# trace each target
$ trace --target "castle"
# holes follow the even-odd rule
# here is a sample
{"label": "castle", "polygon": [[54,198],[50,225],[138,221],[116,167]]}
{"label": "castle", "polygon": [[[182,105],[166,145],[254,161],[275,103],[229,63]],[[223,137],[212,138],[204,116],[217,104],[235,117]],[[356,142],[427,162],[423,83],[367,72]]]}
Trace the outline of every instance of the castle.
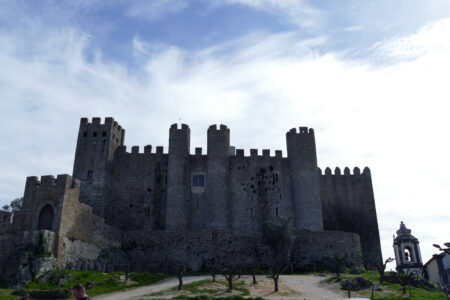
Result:
{"label": "castle", "polygon": [[[376,212],[370,170],[365,167],[361,173],[359,168],[330,171],[330,167],[323,170],[318,169],[314,130],[303,127],[286,132],[287,150],[286,158],[278,149],[272,156],[269,150],[250,149],[250,155],[246,156],[243,150],[230,146],[230,129],[223,125],[211,125],[207,131],[207,152],[198,147],[191,155],[189,126],[171,125],[169,132],[169,148],[167,153],[160,147],[145,146],[142,153],[136,145],[128,152],[124,144],[125,130],[112,118],[106,118],[102,124],[101,118],[81,118],[72,176],[66,175],[34,177],[27,177],[22,209],[13,220],[0,223],[0,245],[6,245],[7,241],[15,240],[15,246],[24,242],[25,236],[37,243],[37,232],[46,232],[48,250],[57,258],[57,264],[61,266],[85,265],[98,260],[99,253],[105,249],[115,247],[127,251],[129,263],[136,269],[144,268],[157,269],[166,252],[182,251],[194,270],[202,267],[202,260],[219,237],[227,246],[221,248],[224,252],[229,246],[235,251],[249,254],[249,241],[259,237],[265,220],[275,217],[293,218],[297,238],[292,260],[295,265],[303,265],[344,254],[349,262],[369,261],[374,265],[382,260]],[[0,266],[5,263],[7,254],[0,255]],[[2,212],[5,221],[11,219],[7,212]]]}

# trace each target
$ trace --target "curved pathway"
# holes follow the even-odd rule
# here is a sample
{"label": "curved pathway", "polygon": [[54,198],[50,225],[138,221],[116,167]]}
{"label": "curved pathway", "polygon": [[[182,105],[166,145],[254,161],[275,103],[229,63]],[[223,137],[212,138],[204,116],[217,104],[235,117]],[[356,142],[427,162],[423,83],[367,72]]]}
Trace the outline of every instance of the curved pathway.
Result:
{"label": "curved pathway", "polygon": [[[280,282],[287,286],[291,289],[298,292],[298,295],[287,296],[283,296],[272,293],[267,295],[261,296],[266,299],[284,299],[288,300],[292,299],[307,300],[341,300],[345,298],[344,293],[334,292],[320,285],[320,282],[326,278],[313,275],[285,275],[280,277]],[[146,295],[173,287],[178,285],[178,278],[169,278],[155,284],[122,291],[105,294],[92,297],[93,300],[114,300],[137,299]],[[189,283],[195,281],[206,279],[211,277],[210,276],[203,276],[189,276],[183,278],[183,283]]]}

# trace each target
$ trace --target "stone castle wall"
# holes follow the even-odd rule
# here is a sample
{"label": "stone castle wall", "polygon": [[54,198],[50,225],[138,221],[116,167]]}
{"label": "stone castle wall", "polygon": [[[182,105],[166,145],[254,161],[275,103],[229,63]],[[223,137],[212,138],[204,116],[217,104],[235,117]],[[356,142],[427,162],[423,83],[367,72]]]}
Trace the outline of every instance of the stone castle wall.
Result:
{"label": "stone castle wall", "polygon": [[325,230],[333,230],[351,232],[357,233],[361,239],[362,251],[364,259],[368,261],[372,267],[376,264],[382,262],[382,256],[376,210],[370,170],[366,167],[361,174],[360,169],[355,167],[351,175],[349,168],[345,168],[342,175],[338,167],[333,174],[328,167],[321,176],[321,195]]}
{"label": "stone castle wall", "polygon": [[[232,253],[234,262],[248,267],[256,261],[264,265],[270,261],[270,250],[263,242],[262,236],[258,234],[245,234],[241,231],[213,230],[205,230],[193,232],[170,231],[152,231],[154,232],[140,231],[128,232],[123,241],[124,248],[128,248],[133,269],[144,271],[161,271],[171,263],[185,263],[190,270],[197,271],[204,269],[207,261],[212,258],[218,259],[223,258],[230,259],[229,255]],[[349,266],[358,264],[361,259],[360,242],[357,234],[340,232],[320,232],[298,231],[291,255],[291,263],[297,267],[328,262],[334,263],[335,257],[345,258]]]}

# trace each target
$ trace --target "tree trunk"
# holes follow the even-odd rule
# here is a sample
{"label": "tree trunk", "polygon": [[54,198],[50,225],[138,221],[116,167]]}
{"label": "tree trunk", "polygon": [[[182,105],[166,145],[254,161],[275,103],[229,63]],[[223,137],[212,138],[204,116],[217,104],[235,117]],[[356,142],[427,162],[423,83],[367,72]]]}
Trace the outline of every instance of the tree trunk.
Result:
{"label": "tree trunk", "polygon": [[406,295],[406,286],[402,286],[402,295]]}
{"label": "tree trunk", "polygon": [[381,283],[379,284],[382,284],[384,280],[384,270],[383,272],[379,272],[380,278],[379,282]]}
{"label": "tree trunk", "polygon": [[182,277],[183,276],[178,276],[179,281],[178,290],[179,291],[183,290],[182,289],[183,284]]}
{"label": "tree trunk", "polygon": [[273,276],[274,286],[274,292],[278,292],[278,276]]}
{"label": "tree trunk", "polygon": [[216,277],[215,273],[210,274],[212,275],[212,282],[216,282]]}
{"label": "tree trunk", "polygon": [[227,278],[229,287],[228,286],[228,291],[226,292],[232,292],[233,281],[232,276],[230,273],[229,278]]}
{"label": "tree trunk", "polygon": [[255,269],[252,269],[252,274],[253,284],[257,284],[256,279]]}

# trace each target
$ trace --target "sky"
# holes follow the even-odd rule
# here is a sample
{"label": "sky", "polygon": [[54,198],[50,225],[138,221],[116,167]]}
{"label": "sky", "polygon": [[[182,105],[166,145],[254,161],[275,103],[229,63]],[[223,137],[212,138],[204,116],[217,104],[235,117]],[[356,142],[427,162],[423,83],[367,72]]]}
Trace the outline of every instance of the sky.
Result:
{"label": "sky", "polygon": [[315,128],[319,168],[367,167],[371,169],[384,259],[393,256],[392,237],[402,220],[419,240],[424,263],[436,252],[432,244],[450,242],[450,160],[449,121],[450,35],[450,2],[446,0],[313,1],[301,0],[144,0],[16,1],[0,0],[0,127],[0,206],[23,194],[26,176],[72,173],[79,119],[83,117],[114,117],[126,130],[126,146],[151,144],[168,148],[168,129],[172,123],[187,123],[191,129],[191,152],[196,146],[206,148],[206,131],[210,124],[227,124],[231,131],[231,144],[248,152],[250,148],[280,150],[286,155],[285,134],[290,128],[304,126]]}

